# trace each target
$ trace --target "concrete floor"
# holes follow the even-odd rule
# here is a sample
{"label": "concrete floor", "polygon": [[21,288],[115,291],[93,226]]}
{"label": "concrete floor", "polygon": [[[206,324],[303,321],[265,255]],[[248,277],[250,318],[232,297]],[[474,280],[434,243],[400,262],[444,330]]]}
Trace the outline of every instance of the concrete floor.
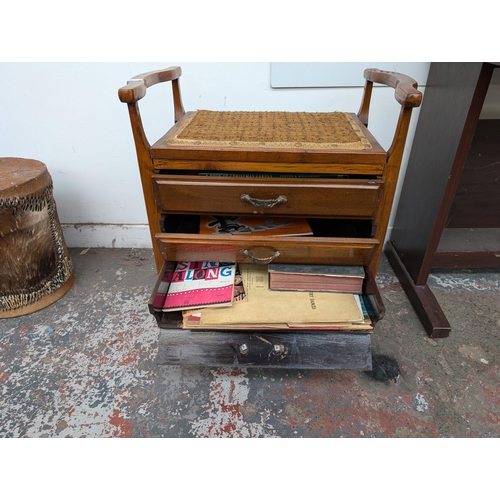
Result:
{"label": "concrete floor", "polygon": [[452,326],[451,336],[445,339],[429,339],[384,256],[377,279],[387,310],[386,316],[376,327],[372,342],[374,356],[387,356],[399,364],[399,374],[391,381],[376,381],[369,373],[353,371],[245,369],[237,371],[221,367],[207,368],[162,366],[157,363],[160,331],[145,306],[155,277],[152,251],[129,249],[69,249],[76,270],[76,283],[66,295],[48,308],[26,316],[0,320],[0,437],[322,437],[500,437],[499,345],[500,341],[500,272],[459,271],[433,274],[429,282]]}

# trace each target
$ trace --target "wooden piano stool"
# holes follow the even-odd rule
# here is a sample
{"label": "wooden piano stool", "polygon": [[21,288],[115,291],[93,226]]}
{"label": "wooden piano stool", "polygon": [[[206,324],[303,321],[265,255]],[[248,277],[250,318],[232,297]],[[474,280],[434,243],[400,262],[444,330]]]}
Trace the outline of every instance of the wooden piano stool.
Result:
{"label": "wooden piano stool", "polygon": [[[391,210],[412,111],[422,100],[414,80],[402,74],[374,69],[364,70],[366,81],[359,112],[310,113],[306,112],[184,111],[179,85],[180,67],[171,68],[137,75],[119,90],[119,99],[128,106],[159,278],[164,264],[169,261],[220,261],[258,264],[279,263],[347,265],[363,265],[367,271],[362,294],[374,324],[383,316],[384,308],[375,280]],[[190,331],[179,327],[179,313],[159,313],[153,310],[150,300],[150,310],[155,316],[161,329],[165,363],[180,364],[289,367],[294,368],[341,368],[371,370],[371,331],[359,333],[343,331],[252,332]],[[313,229],[313,236],[200,235],[196,229],[199,215],[256,215],[306,218]],[[150,145],[144,131],[138,104],[151,85],[172,81],[175,123],[158,141]],[[401,107],[393,141],[386,152],[367,128],[373,82],[395,88],[395,98]],[[284,343],[289,356],[269,356],[269,348]],[[243,354],[240,349],[242,343],[249,349]]]}

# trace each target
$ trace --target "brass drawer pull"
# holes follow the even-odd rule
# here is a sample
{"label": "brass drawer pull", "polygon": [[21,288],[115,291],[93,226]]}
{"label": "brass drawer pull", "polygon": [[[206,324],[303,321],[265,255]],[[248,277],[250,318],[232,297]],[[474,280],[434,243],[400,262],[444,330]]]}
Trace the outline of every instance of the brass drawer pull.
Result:
{"label": "brass drawer pull", "polygon": [[287,203],[288,199],[285,195],[280,195],[274,199],[264,200],[253,198],[247,194],[241,194],[240,199],[241,201],[250,203],[256,207],[261,208],[271,208],[277,205]]}
{"label": "brass drawer pull", "polygon": [[244,249],[243,249],[239,252],[252,260],[255,264],[268,264],[273,261],[276,257],[283,255],[283,251],[275,251],[273,255],[269,257],[265,258],[259,258],[252,255],[248,250]]}

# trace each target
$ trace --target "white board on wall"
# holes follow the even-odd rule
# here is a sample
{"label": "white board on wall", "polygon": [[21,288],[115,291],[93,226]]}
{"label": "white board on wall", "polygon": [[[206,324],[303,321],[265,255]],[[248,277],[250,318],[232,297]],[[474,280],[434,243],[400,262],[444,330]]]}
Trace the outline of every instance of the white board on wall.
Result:
{"label": "white board on wall", "polygon": [[271,88],[338,87],[363,87],[365,82],[363,73],[366,68],[377,68],[382,70],[399,72],[408,75],[417,81],[420,87],[425,85],[430,64],[429,62],[350,62],[346,63],[332,62],[276,62],[271,64]]}

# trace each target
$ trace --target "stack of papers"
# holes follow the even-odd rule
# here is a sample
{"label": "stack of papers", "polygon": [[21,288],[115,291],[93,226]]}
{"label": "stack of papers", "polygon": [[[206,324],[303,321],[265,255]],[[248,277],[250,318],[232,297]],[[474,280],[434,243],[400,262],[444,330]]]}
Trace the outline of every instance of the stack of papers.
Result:
{"label": "stack of papers", "polygon": [[239,264],[246,293],[246,300],[234,303],[229,307],[196,309],[183,312],[183,327],[190,329],[305,329],[330,330],[368,330],[372,328],[371,321],[364,312],[358,294],[323,292],[281,291],[270,290],[268,283],[268,267],[251,264]]}

